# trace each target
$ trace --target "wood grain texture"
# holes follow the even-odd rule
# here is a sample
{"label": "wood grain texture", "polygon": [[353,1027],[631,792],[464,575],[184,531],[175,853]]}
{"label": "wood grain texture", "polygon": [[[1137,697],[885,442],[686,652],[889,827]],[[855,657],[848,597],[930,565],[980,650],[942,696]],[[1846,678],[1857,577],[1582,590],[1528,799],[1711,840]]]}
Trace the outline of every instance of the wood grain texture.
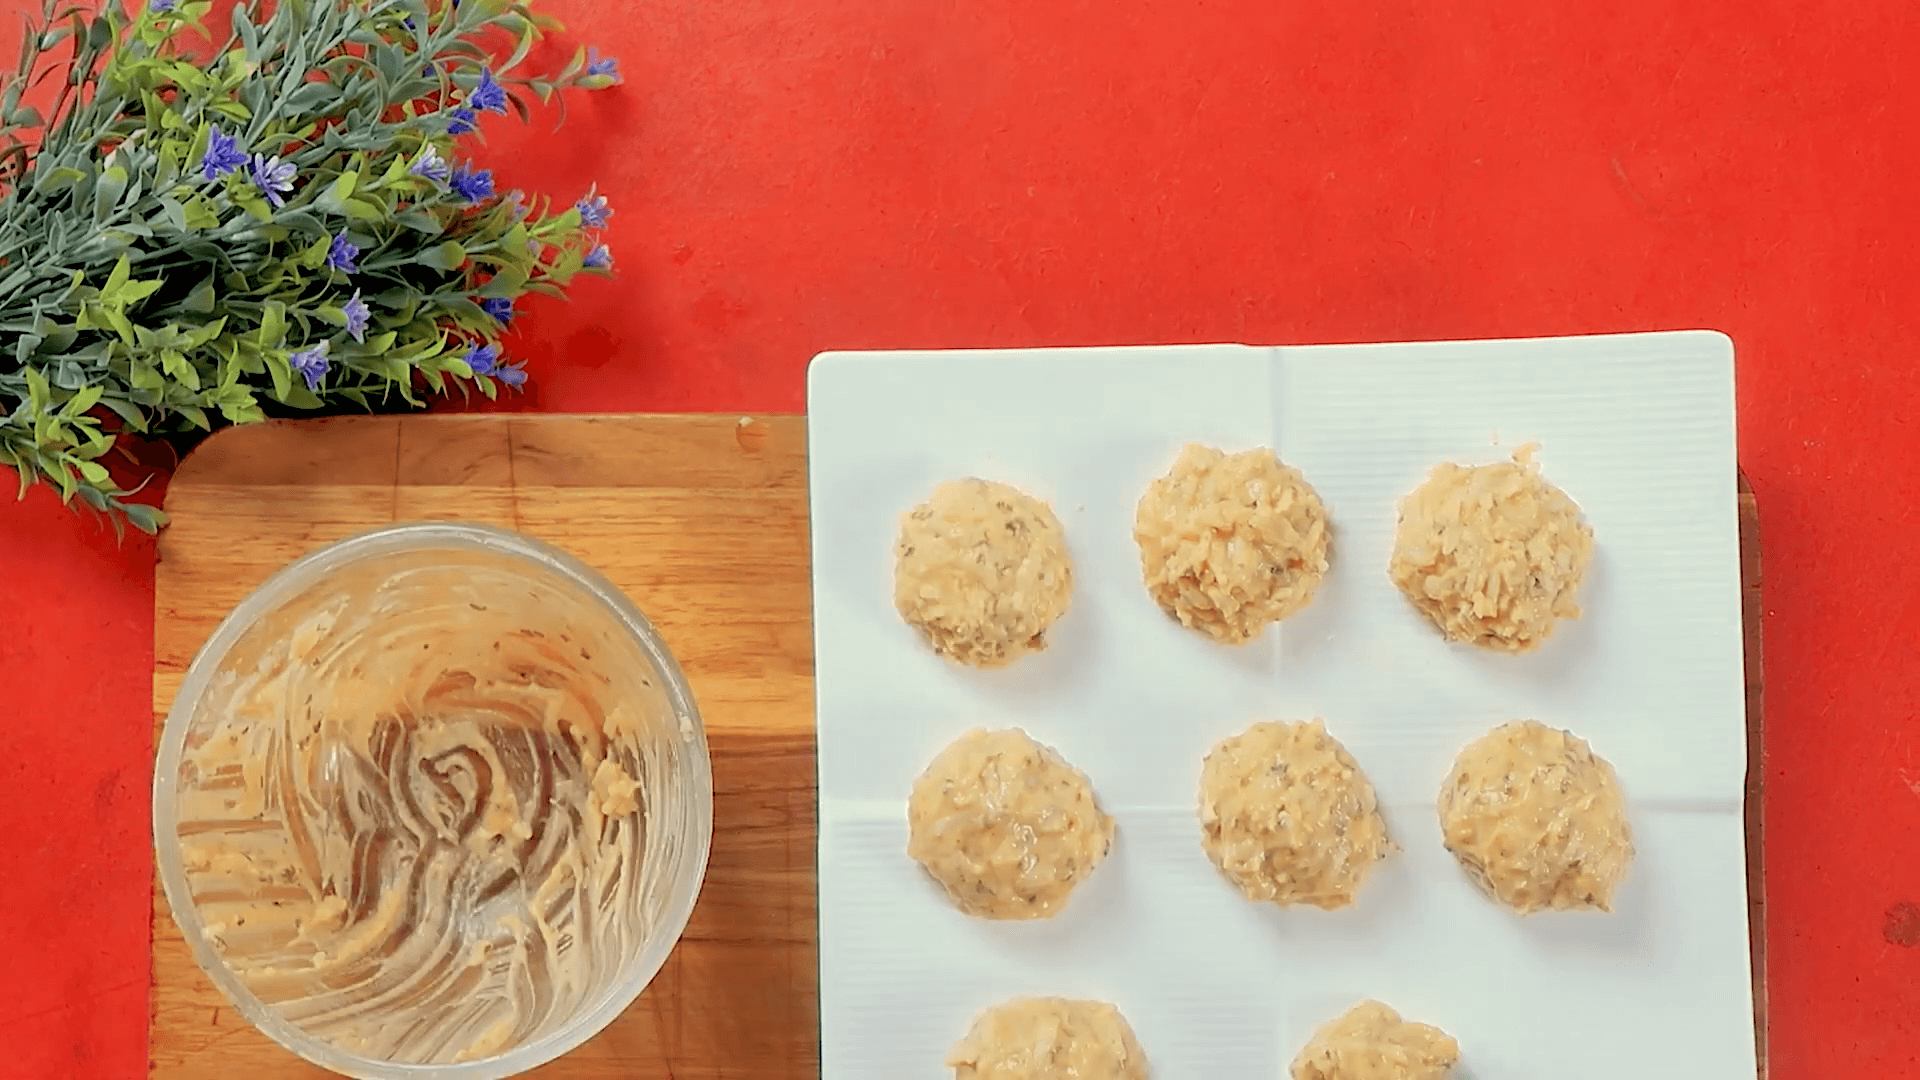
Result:
{"label": "wood grain texture", "polygon": [[1744,473],[1738,476],[1744,663],[1748,761],[1744,803],[1747,849],[1750,955],[1757,1061],[1760,1080],[1768,1076],[1768,1005],[1764,831],[1764,716],[1760,532],[1757,501]]}
{"label": "wood grain texture", "polygon": [[[166,502],[175,522],[158,542],[154,700],[156,733],[192,655],[225,613],[272,572],[316,547],[397,520],[461,518],[512,527],[562,547],[602,571],[631,595],[659,628],[688,673],[707,723],[715,777],[715,837],[707,881],[681,944],[645,994],[600,1036],[530,1076],[551,1080],[762,1080],[818,1076],[814,741],[804,421],[796,417],[638,417],[351,417],[234,429],[208,442],[180,468]],[[155,884],[150,1075],[168,1080],[329,1076],[271,1043],[237,1015],[194,963]],[[1766,1041],[1759,531],[1755,498],[1741,477],[1740,520],[1750,762],[1746,800],[1756,1036],[1764,1078]]]}
{"label": "wood grain texture", "polygon": [[[192,655],[228,611],[277,568],[325,544],[395,521],[458,518],[510,527],[561,547],[606,574],[641,606],[685,668],[706,722],[715,782],[714,841],[706,882],[681,943],[642,997],[599,1036],[529,1076],[553,1080],[671,1077],[678,1080],[780,1080],[817,1076],[814,744],[804,421],[798,417],[436,417],[347,418],[231,429],[210,440],[182,466],[167,495],[172,522],[158,544],[154,694],[156,735]],[[332,1076],[279,1048],[239,1016],[193,961],[155,882],[150,1076],[170,1080]]]}

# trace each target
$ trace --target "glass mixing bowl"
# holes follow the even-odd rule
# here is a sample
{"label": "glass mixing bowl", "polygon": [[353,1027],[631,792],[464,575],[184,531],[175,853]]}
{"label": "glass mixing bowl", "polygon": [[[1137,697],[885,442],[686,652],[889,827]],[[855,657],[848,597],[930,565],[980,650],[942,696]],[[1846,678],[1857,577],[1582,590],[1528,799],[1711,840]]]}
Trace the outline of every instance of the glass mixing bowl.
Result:
{"label": "glass mixing bowl", "polygon": [[565,554],[520,535],[477,525],[440,523],[392,526],[327,547],[281,570],[224,619],[188,669],[159,741],[153,801],[157,864],[171,910],[199,964],[248,1020],[307,1061],[365,1080],[492,1080],[557,1058],[603,1028],[644,990],[682,933],[704,874],[711,839],[712,787],[705,735],[686,679],[654,629],[620,589]]}

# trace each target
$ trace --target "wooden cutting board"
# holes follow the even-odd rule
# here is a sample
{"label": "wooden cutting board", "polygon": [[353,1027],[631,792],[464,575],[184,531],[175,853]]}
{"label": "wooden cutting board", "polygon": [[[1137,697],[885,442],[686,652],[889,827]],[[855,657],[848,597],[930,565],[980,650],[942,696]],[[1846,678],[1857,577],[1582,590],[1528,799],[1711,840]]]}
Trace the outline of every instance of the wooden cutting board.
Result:
{"label": "wooden cutting board", "polygon": [[[599,569],[630,594],[662,632],[692,683],[707,725],[715,782],[714,844],[706,883],[682,941],[648,991],[601,1035],[530,1076],[556,1080],[777,1080],[818,1076],[813,699],[804,421],[797,416],[490,416],[348,417],[228,429],[187,458],[170,486],[156,578],[155,734],[194,653],[227,611],[276,570],[312,549],[396,521],[457,518],[507,526],[557,545]],[[238,1015],[194,963],[155,882],[150,1075],[168,1080],[329,1076],[273,1044]],[[1740,506],[1750,748],[1747,802],[1756,1028],[1765,1075],[1764,891],[1761,861],[1762,720],[1758,526],[1753,497],[1742,479]]]}
{"label": "wooden cutting board", "polygon": [[[684,937],[646,993],[600,1036],[529,1076],[558,1080],[781,1080],[818,1075],[812,666],[804,422],[801,418],[492,416],[345,417],[229,429],[212,438],[182,464],[167,496],[172,523],[158,541],[154,702],[156,734],[192,656],[228,611],[273,572],[312,549],[375,527],[406,520],[458,518],[509,527],[554,544],[603,572],[642,606],[687,672],[705,720],[715,776],[714,841],[707,877]],[[150,1075],[169,1080],[251,1080],[333,1076],[278,1047],[238,1015],[196,965],[155,882]]]}

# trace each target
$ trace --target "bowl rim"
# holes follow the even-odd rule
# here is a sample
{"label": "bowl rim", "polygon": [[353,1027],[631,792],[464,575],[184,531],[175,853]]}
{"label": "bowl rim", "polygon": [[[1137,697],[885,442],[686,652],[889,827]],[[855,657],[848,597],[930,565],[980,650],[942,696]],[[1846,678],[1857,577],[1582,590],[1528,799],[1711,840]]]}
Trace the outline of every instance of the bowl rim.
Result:
{"label": "bowl rim", "polygon": [[[703,722],[687,678],[656,629],[626,593],[595,569],[548,543],[499,527],[466,521],[429,521],[387,525],[325,545],[279,569],[228,612],[191,661],[170,707],[156,747],[152,801],[153,840],[158,873],[173,917],[200,968],[249,1022],[283,1047],[315,1065],[361,1080],[500,1080],[559,1058],[600,1032],[636,1000],[662,968],[685,929],[704,881],[711,850],[713,803],[711,761]],[[178,776],[187,728],[212,677],[228,653],[260,615],[294,597],[331,572],[360,561],[393,553],[447,547],[473,549],[523,559],[566,578],[607,608],[634,635],[659,675],[683,740],[689,744],[687,775],[695,824],[685,862],[658,927],[627,972],[567,1025],[509,1052],[474,1061],[449,1064],[403,1064],[357,1055],[307,1034],[257,998],[244,986],[205,938],[204,925],[186,882],[177,829]]]}

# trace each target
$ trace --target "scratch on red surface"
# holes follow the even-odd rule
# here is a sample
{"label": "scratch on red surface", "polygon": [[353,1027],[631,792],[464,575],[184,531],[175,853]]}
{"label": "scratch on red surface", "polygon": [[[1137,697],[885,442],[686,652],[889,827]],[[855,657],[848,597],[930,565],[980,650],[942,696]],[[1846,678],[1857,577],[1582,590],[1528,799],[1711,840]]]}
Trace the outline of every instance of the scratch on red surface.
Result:
{"label": "scratch on red surface", "polygon": [[[25,1014],[0,1020],[0,1030],[12,1027],[46,1016],[89,1006],[92,1002],[68,1001]],[[138,985],[144,986],[146,979],[144,978],[125,981],[102,988],[96,992],[96,996],[103,996]]]}

